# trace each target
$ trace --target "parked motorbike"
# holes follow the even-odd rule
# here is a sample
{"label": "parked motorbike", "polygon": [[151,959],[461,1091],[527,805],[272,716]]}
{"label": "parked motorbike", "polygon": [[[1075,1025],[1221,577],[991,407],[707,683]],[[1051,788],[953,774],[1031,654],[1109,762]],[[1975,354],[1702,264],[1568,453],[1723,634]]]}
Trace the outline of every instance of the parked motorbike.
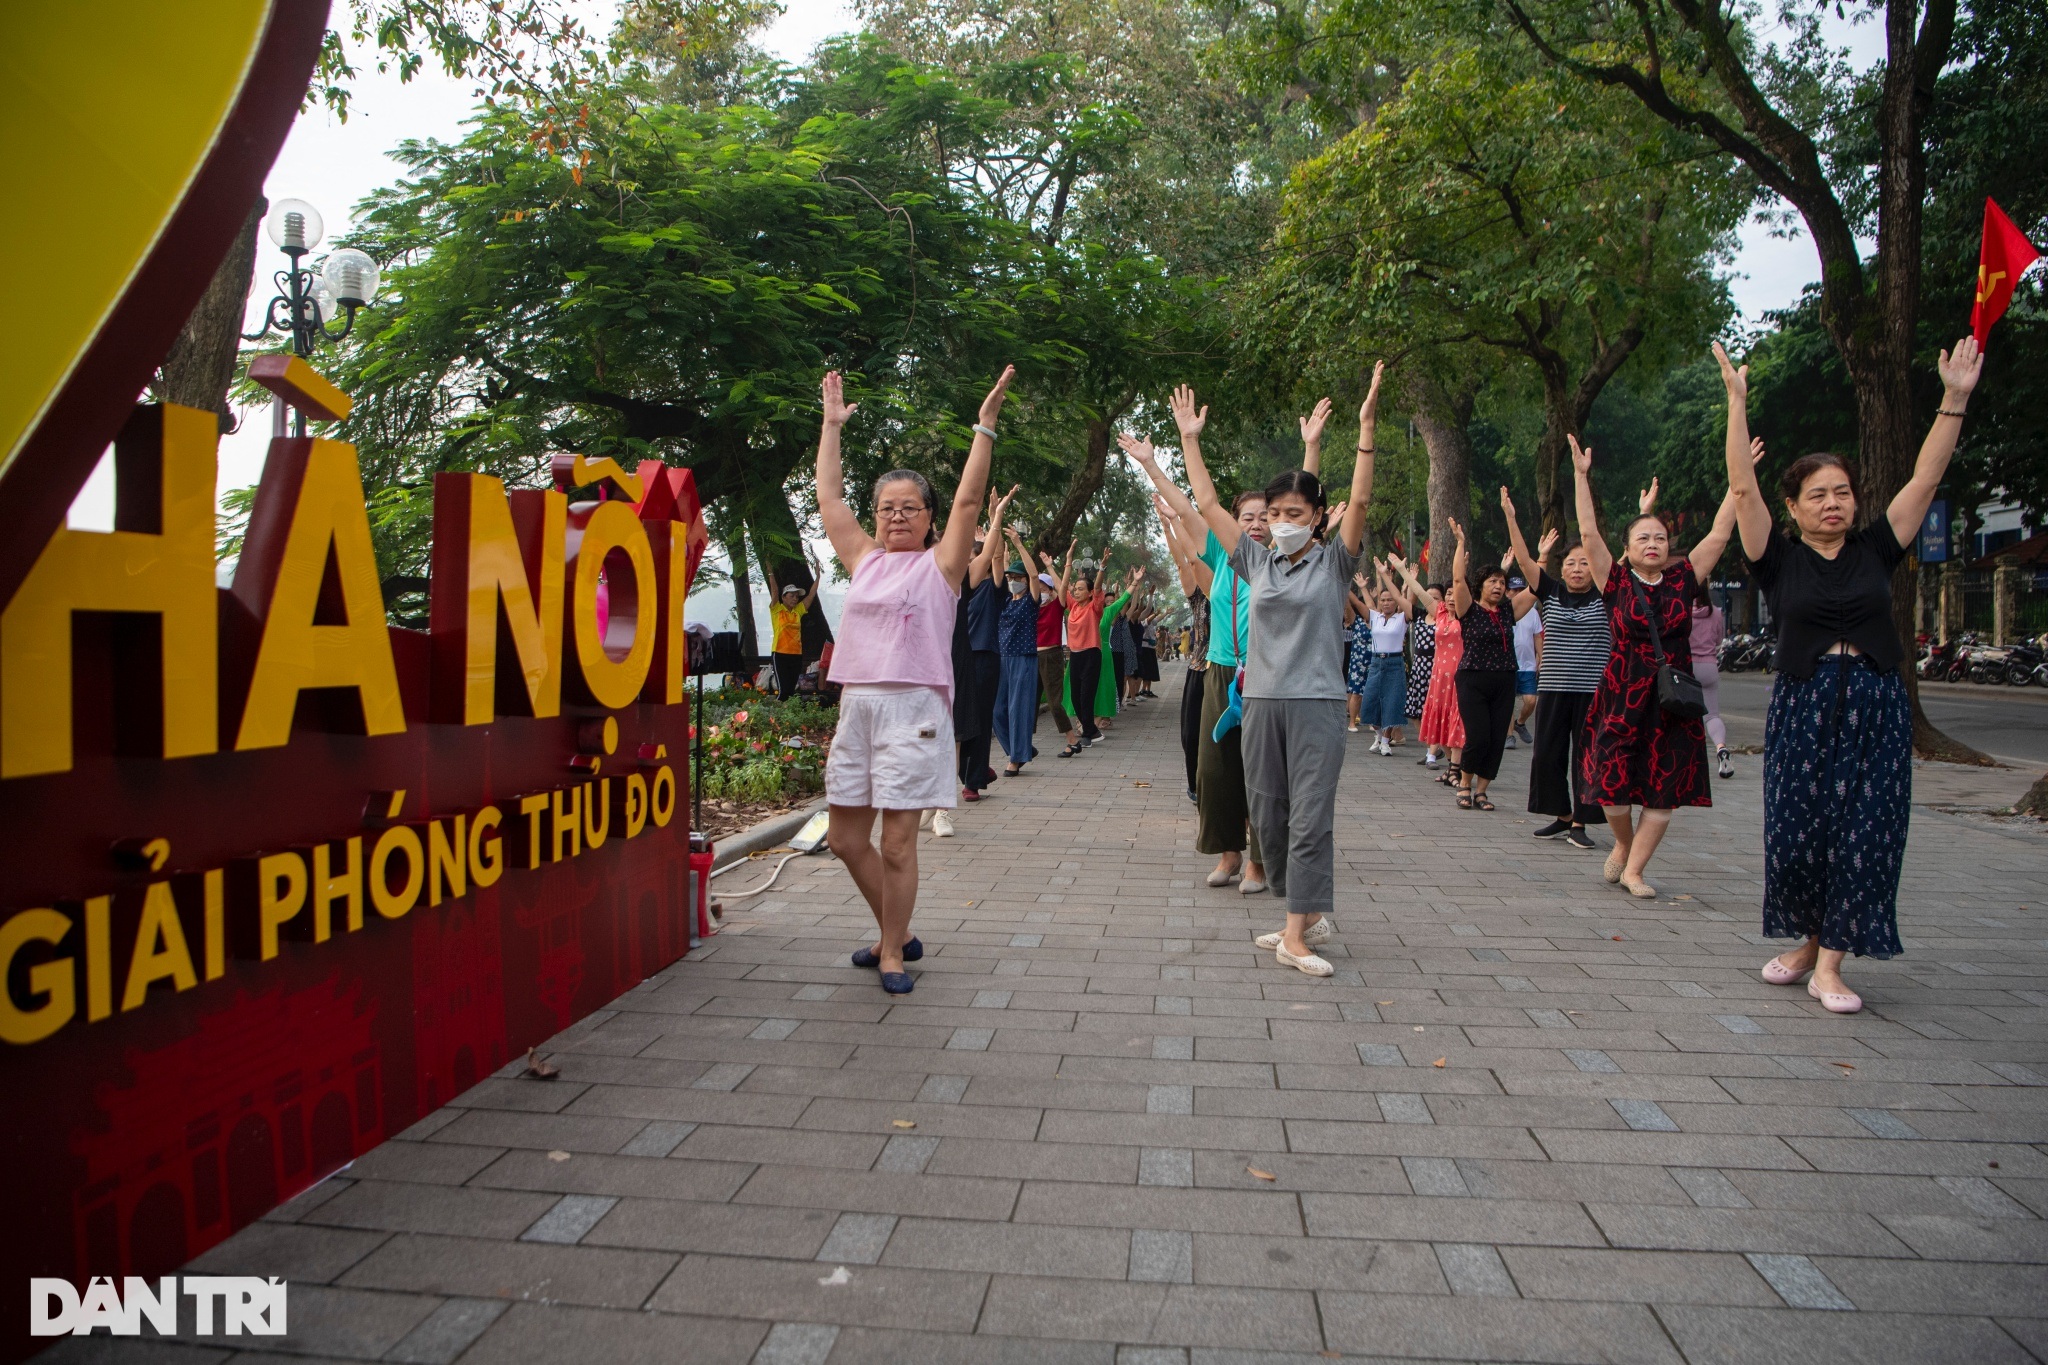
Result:
{"label": "parked motorbike", "polygon": [[2009,685],[2025,687],[2034,683],[2037,674],[2048,661],[2048,650],[2040,638],[2033,641],[2022,642],[2011,647],[2007,655],[2004,681]]}

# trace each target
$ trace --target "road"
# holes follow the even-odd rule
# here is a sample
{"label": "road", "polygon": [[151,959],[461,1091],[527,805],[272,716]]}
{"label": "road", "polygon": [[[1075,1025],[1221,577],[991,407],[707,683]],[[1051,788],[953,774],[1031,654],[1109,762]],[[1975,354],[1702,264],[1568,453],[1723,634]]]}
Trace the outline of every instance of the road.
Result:
{"label": "road", "polygon": [[[2017,766],[2048,767],[2048,689],[1964,684],[1921,684],[1922,704],[1930,719],[1952,737]],[[1722,715],[1729,722],[1731,741],[1742,744],[1760,744],[1772,677],[1758,672],[1722,676],[1720,694]]]}

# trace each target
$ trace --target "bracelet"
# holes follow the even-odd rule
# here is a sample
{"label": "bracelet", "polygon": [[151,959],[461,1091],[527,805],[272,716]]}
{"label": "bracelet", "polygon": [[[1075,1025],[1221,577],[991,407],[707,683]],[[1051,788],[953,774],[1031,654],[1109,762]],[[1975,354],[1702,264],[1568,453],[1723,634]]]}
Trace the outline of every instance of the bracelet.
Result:
{"label": "bracelet", "polygon": [[1945,408],[1937,408],[1937,416],[1946,416],[1961,419],[1966,415],[1964,411],[1960,410],[1952,410]]}
{"label": "bracelet", "polygon": [[987,436],[992,442],[997,438],[997,434],[995,430],[977,422],[972,425],[972,429],[975,433]]}
{"label": "bracelet", "polygon": [[1374,448],[1362,447],[1356,447],[1356,453],[1369,455],[1377,453]]}

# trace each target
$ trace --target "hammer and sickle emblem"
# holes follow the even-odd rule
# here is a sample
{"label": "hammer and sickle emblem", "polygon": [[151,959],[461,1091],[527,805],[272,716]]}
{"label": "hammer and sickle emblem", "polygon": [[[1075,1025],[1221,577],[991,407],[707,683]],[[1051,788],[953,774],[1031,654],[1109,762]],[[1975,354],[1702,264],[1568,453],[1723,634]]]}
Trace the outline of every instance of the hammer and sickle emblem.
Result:
{"label": "hammer and sickle emblem", "polygon": [[1979,265],[1979,283],[1975,301],[1981,305],[1996,290],[2000,281],[2006,278],[2006,271],[1987,272],[1986,267]]}

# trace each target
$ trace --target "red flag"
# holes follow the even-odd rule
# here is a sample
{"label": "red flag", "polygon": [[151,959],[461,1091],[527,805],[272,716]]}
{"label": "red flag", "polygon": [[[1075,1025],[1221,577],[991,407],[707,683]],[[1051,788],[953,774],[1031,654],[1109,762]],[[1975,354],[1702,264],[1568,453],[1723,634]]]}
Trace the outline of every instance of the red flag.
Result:
{"label": "red flag", "polygon": [[2019,278],[2041,254],[1994,201],[1987,197],[1975,301],[1972,316],[1972,331],[1980,347],[1984,346],[1992,326],[2006,311]]}

